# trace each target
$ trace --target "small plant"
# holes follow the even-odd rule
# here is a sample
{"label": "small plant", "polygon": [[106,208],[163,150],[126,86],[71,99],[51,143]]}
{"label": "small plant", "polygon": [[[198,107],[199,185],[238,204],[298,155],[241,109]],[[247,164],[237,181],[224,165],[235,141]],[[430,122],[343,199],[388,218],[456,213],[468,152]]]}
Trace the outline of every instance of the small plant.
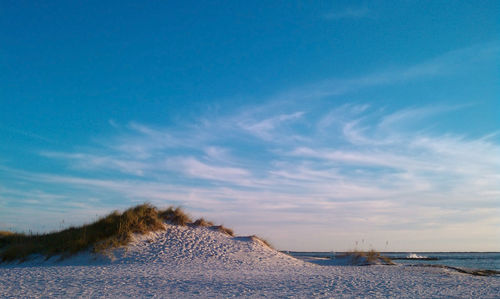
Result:
{"label": "small plant", "polygon": [[268,247],[272,249],[274,249],[272,245],[266,240],[255,235],[253,235],[249,237],[255,240],[258,240],[259,241]]}
{"label": "small plant", "polygon": [[352,258],[354,264],[358,264],[361,262],[365,264],[374,264],[379,263],[381,262],[385,264],[391,265],[395,264],[387,257],[383,256],[377,251],[373,249],[372,249],[368,251],[363,251],[355,250],[347,252],[346,252],[344,256],[347,256]]}
{"label": "small plant", "polygon": [[0,238],[8,236],[11,236],[15,234],[15,233],[8,231],[0,231]]}
{"label": "small plant", "polygon": [[214,226],[214,223],[210,221],[206,221],[204,218],[200,218],[193,222],[194,227],[195,226],[199,226],[203,227]]}
{"label": "small plant", "polygon": [[218,225],[220,226],[212,226],[213,229],[214,227],[214,229],[224,233],[230,236],[234,236],[234,231],[231,229],[227,228],[222,225]]}
{"label": "small plant", "polygon": [[192,222],[191,218],[179,207],[178,207],[174,209],[173,207],[169,207],[169,208],[159,213],[159,217],[161,218],[167,222],[178,225],[184,226],[187,224]]}

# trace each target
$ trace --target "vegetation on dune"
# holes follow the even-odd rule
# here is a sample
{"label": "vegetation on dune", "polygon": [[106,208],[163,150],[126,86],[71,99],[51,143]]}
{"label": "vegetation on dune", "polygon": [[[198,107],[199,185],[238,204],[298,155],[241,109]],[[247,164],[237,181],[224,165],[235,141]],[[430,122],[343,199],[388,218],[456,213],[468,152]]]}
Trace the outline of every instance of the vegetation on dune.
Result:
{"label": "vegetation on dune", "polygon": [[8,236],[14,235],[14,233],[9,231],[0,231],[0,238]]}
{"label": "vegetation on dune", "polygon": [[368,251],[362,251],[356,250],[350,251],[345,253],[345,256],[348,256],[352,258],[355,264],[362,262],[369,264],[371,264],[381,262],[385,264],[393,265],[394,264],[390,258],[383,256],[377,251],[373,249],[372,249]]}
{"label": "vegetation on dune", "polygon": [[178,207],[174,209],[173,207],[169,207],[168,209],[159,213],[159,217],[170,223],[183,226],[189,223],[192,223],[192,221],[188,215],[180,208]]}
{"label": "vegetation on dune", "polygon": [[127,210],[122,213],[115,211],[91,224],[84,225],[80,227],[73,227],[57,232],[42,234],[19,234],[0,230],[0,262],[19,260],[23,261],[33,254],[39,254],[49,258],[54,255],[58,255],[64,258],[83,250],[90,249],[94,252],[103,252],[108,249],[128,244],[131,240],[133,234],[141,234],[164,229],[164,222],[176,225],[206,226],[233,236],[233,230],[220,226],[214,226],[212,222],[208,222],[201,218],[193,222],[189,216],[180,208],[169,207],[165,210],[160,210],[149,204],[142,204]]}
{"label": "vegetation on dune", "polygon": [[206,227],[210,226],[214,226],[214,223],[210,221],[206,221],[204,218],[200,218],[198,219],[192,223],[194,224],[192,225]]}
{"label": "vegetation on dune", "polygon": [[213,228],[230,236],[234,236],[234,231],[232,229],[224,227],[223,225],[218,225],[220,226],[214,226]]}
{"label": "vegetation on dune", "polygon": [[18,234],[6,235],[0,239],[0,257],[2,261],[9,261],[18,259],[23,260],[28,256],[32,254],[41,254],[48,258],[54,255],[68,256],[93,246],[93,251],[98,252],[103,251],[107,248],[120,246],[129,243],[132,233],[145,233],[151,231],[158,230],[163,228],[163,222],[158,216],[158,210],[149,204],[144,204],[129,209],[122,213],[116,211],[100,219],[93,223],[79,227],[72,227],[58,232],[43,234],[36,234],[32,235]]}
{"label": "vegetation on dune", "polygon": [[266,240],[255,235],[253,235],[249,237],[253,239],[253,240],[257,240],[259,241],[268,247],[272,249],[274,249],[274,247]]}

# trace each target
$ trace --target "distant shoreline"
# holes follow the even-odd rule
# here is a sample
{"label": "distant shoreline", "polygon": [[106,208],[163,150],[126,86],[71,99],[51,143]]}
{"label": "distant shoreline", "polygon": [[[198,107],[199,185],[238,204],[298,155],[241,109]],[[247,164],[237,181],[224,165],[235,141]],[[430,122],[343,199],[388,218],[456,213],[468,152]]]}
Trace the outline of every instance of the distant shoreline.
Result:
{"label": "distant shoreline", "polygon": [[[456,271],[467,274],[485,276],[495,276],[500,274],[500,252],[381,252],[380,255],[400,265],[407,266],[414,266],[433,267],[446,269]],[[310,261],[323,260],[322,264],[335,265],[342,265],[342,258],[350,252],[313,252],[285,251],[283,252],[297,258]]]}
{"label": "distant shoreline", "polygon": [[[487,254],[489,253],[493,254],[497,253],[500,254],[500,251],[380,251],[380,253],[389,254],[393,253],[397,254],[410,253],[437,253],[441,254],[446,253],[457,253],[455,254],[464,253],[464,254],[471,253]],[[286,252],[293,253],[323,253],[327,254],[327,253],[331,254],[332,253],[345,253],[349,251],[302,251],[284,250],[280,250],[281,252],[286,253]]]}

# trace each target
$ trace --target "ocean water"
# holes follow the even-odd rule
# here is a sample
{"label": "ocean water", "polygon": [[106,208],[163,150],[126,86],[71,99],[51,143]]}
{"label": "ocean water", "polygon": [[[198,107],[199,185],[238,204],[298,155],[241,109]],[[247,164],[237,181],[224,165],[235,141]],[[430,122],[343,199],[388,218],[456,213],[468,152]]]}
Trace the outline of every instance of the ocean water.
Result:
{"label": "ocean water", "polygon": [[[491,270],[500,271],[500,252],[427,252],[383,252],[382,255],[391,258],[395,263],[400,264],[412,265],[425,264],[440,265],[463,268],[472,269]],[[335,256],[344,254],[343,252],[333,253],[335,252],[285,252],[296,257],[324,257],[335,258]]]}

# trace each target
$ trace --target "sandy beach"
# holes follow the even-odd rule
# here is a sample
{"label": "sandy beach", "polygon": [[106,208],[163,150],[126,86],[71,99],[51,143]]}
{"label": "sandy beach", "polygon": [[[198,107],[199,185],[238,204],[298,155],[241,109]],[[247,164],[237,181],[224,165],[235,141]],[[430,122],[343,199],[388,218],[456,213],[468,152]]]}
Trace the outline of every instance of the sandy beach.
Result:
{"label": "sandy beach", "polygon": [[134,241],[126,247],[115,249],[107,256],[96,257],[89,253],[83,253],[61,261],[55,258],[45,261],[40,257],[20,264],[16,263],[0,264],[0,298],[42,297],[58,298],[79,297],[95,297],[110,298],[129,297],[142,298],[146,297],[167,298],[226,298],[230,297],[307,298],[395,297],[416,298],[496,298],[500,292],[500,277],[479,277],[437,268],[375,265],[371,266],[323,266],[299,260],[268,247],[258,240],[250,237],[235,237],[204,227],[190,227],[167,225],[166,230],[135,237]]}

